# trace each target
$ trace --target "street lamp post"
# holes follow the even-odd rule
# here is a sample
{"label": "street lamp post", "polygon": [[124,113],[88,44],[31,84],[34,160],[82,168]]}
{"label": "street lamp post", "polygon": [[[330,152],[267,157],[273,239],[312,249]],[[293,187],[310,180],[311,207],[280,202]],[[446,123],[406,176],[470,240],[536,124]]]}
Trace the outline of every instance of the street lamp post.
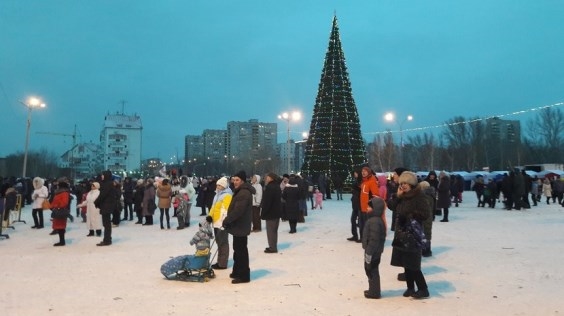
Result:
{"label": "street lamp post", "polygon": [[25,144],[24,151],[24,155],[22,171],[22,178],[26,178],[27,165],[27,161],[29,141],[29,137],[31,122],[31,116],[33,108],[42,108],[46,107],[46,104],[42,102],[39,98],[34,97],[30,97],[27,102],[20,101],[23,105],[27,107],[28,111],[27,115],[26,132]]}
{"label": "street lamp post", "polygon": [[390,113],[386,113],[384,117],[386,121],[398,123],[400,136],[400,142],[399,151],[400,161],[403,167],[405,164],[403,157],[403,145],[404,147],[403,140],[403,124],[408,121],[412,121],[413,120],[413,116],[412,115],[408,115],[400,122],[395,121],[395,117],[394,113],[388,112]]}
{"label": "street lamp post", "polygon": [[279,119],[284,120],[287,122],[287,134],[286,151],[287,167],[287,171],[289,175],[291,172],[291,167],[290,152],[291,148],[290,139],[290,121],[297,121],[301,119],[301,113],[297,111],[293,111],[292,113],[285,112],[279,115],[278,116]]}

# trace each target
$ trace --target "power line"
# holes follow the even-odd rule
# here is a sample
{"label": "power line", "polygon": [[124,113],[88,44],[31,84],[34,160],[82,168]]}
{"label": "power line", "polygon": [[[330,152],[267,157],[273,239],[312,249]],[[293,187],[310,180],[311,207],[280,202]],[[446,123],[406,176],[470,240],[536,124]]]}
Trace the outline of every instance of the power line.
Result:
{"label": "power line", "polygon": [[[419,131],[423,130],[439,128],[444,127],[477,122],[486,120],[494,118],[500,118],[508,116],[519,115],[531,112],[543,110],[548,108],[552,108],[564,105],[564,102],[560,102],[549,105],[546,105],[532,108],[499,115],[494,115],[486,117],[469,120],[459,122],[447,123],[436,125],[414,128],[407,129],[403,129],[401,132]],[[385,130],[387,131],[370,132],[362,133],[365,135],[373,135],[391,133],[400,133],[400,130]]]}

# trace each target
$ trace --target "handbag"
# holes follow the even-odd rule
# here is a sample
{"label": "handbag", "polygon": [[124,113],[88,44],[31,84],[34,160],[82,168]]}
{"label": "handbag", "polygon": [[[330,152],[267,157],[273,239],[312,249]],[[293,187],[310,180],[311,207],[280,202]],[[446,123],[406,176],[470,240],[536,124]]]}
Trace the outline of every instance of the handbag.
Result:
{"label": "handbag", "polygon": [[44,199],[42,203],[42,208],[43,210],[47,210],[51,208],[51,207],[50,203],[48,199]]}
{"label": "handbag", "polygon": [[54,208],[53,210],[52,208],[51,218],[56,219],[66,219],[70,213],[70,210],[68,209],[58,208]]}

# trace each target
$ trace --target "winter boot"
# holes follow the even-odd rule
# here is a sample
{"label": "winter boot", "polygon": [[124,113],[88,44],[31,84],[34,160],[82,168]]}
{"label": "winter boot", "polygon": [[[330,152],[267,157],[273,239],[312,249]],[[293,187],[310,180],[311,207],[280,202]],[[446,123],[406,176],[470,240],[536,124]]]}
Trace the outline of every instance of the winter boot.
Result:
{"label": "winter boot", "polygon": [[58,230],[59,239],[59,243],[56,243],[52,246],[65,246],[65,230],[61,229],[62,230]]}
{"label": "winter boot", "polygon": [[425,246],[425,249],[423,249],[422,254],[423,257],[431,257],[432,255],[431,246],[431,242],[432,241],[428,240]]}
{"label": "winter boot", "polygon": [[94,234],[94,230],[89,230],[89,234],[85,236],[90,237],[96,235]]}
{"label": "winter boot", "polygon": [[100,237],[102,234],[102,230],[96,230],[96,236]]}

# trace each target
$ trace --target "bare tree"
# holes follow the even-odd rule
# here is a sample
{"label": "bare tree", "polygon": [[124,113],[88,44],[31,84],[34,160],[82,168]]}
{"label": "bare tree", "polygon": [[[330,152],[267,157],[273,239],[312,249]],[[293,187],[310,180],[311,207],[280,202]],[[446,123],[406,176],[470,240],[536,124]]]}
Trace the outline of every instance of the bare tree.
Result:
{"label": "bare tree", "polygon": [[562,158],[564,151],[564,115],[560,109],[548,107],[542,110],[533,118],[527,122],[528,133],[524,141],[526,145],[533,154],[538,159],[544,160],[544,162],[553,162],[558,161]]}
{"label": "bare tree", "polygon": [[408,140],[416,150],[414,150],[414,162],[413,169],[420,170],[434,170],[435,152],[437,146],[434,135],[430,133],[423,133],[423,135],[417,135],[414,137],[408,137]]}

